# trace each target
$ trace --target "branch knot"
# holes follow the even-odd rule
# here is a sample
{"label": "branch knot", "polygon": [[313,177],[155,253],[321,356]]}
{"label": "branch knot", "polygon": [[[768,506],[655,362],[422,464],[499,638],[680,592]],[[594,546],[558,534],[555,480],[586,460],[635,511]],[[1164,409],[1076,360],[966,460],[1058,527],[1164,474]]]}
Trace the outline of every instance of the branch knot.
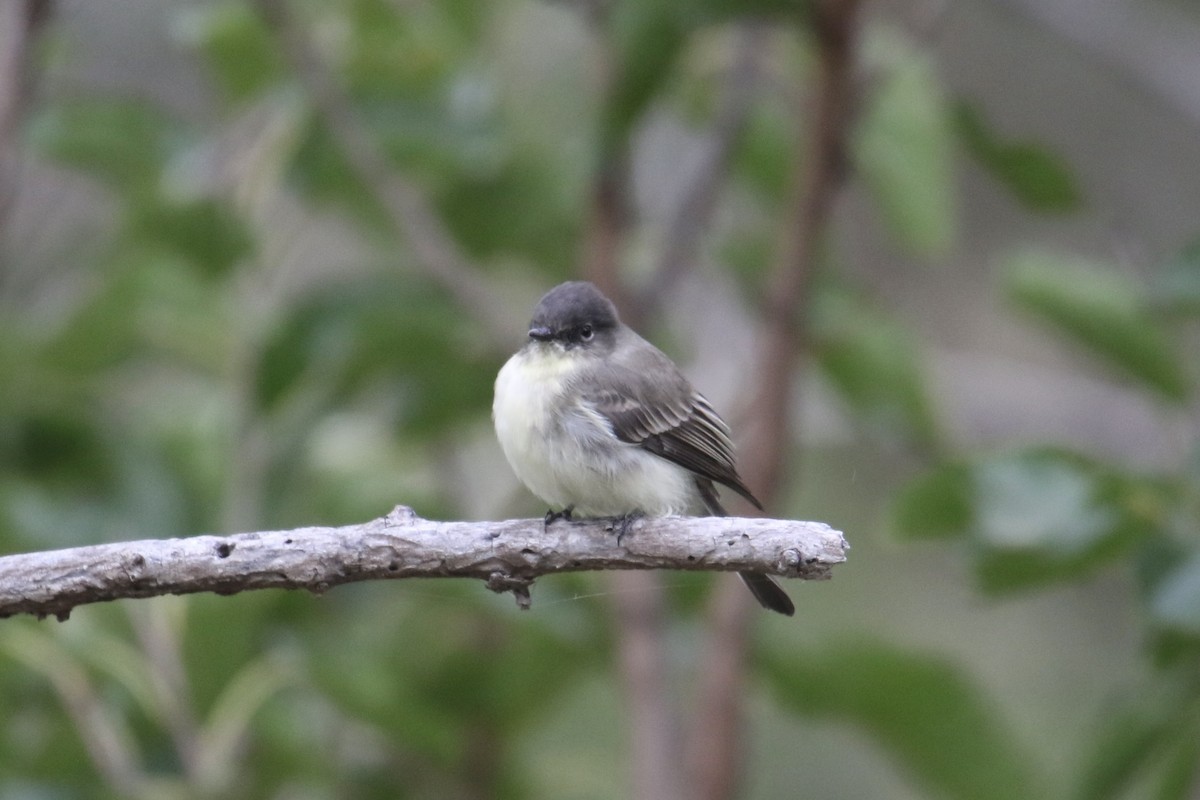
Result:
{"label": "branch knot", "polygon": [[530,578],[523,578],[499,571],[493,571],[489,576],[485,584],[489,590],[497,593],[512,592],[518,607],[522,610],[529,610],[531,603],[530,589],[534,580]]}

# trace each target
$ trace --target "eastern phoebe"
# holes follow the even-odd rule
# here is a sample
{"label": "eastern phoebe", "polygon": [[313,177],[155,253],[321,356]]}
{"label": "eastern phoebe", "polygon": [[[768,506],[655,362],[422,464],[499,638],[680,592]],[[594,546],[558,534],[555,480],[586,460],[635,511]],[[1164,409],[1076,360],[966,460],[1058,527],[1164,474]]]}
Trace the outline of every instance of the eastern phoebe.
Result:
{"label": "eastern phoebe", "polygon": [[[498,440],[514,472],[533,493],[552,506],[546,521],[575,514],[586,517],[686,514],[704,510],[712,516],[725,516],[713,482],[727,486],[761,510],[762,506],[737,475],[729,429],[704,397],[697,392],[668,357],[620,321],[614,305],[590,282],[567,282],[549,291],[535,308],[526,343],[501,369],[495,385],[493,416]],[[795,606],[779,585],[766,574],[744,572],[739,574],[763,607],[790,616]]]}

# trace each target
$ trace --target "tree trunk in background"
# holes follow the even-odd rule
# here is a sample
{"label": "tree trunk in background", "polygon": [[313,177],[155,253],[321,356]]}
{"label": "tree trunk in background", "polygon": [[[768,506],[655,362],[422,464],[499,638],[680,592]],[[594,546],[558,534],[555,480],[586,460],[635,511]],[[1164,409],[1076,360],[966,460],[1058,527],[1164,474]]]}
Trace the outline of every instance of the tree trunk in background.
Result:
{"label": "tree trunk in background", "polygon": [[[805,313],[822,240],[830,222],[834,201],[845,174],[845,150],[855,95],[855,48],[859,0],[827,0],[816,6],[814,25],[817,66],[814,81],[809,128],[800,137],[807,145],[793,184],[795,198],[783,223],[781,250],[764,302],[757,386],[740,468],[747,484],[769,510],[777,504],[788,473],[786,456],[797,435],[789,426],[795,401],[793,391],[799,358],[806,347]],[[690,728],[688,755],[693,784],[688,796],[705,800],[729,800],[737,796],[743,759],[745,678],[750,628],[760,611],[738,581],[726,580],[712,598],[707,640],[696,691],[703,701]]]}

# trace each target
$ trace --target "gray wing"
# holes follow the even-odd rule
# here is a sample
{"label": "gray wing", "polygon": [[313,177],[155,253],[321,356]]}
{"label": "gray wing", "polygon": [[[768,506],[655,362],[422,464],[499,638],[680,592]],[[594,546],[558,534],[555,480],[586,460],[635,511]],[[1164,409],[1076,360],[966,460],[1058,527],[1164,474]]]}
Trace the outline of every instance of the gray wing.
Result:
{"label": "gray wing", "polygon": [[670,360],[655,349],[641,358],[637,368],[608,363],[603,381],[587,381],[580,387],[584,401],[609,421],[618,439],[635,444],[696,474],[701,493],[711,513],[722,513],[712,490],[705,482],[714,481],[730,488],[761,510],[762,506],[742,481],[737,473],[729,429],[704,397],[695,391]]}

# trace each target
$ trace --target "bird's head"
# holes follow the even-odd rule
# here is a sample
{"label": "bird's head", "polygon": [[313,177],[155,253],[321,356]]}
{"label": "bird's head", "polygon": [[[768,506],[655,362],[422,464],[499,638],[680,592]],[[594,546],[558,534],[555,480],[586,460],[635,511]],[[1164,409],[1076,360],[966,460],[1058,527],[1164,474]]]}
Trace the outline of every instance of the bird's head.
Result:
{"label": "bird's head", "polygon": [[612,347],[620,323],[614,304],[589,282],[576,281],[561,284],[550,290],[538,303],[530,323],[529,338],[538,344],[563,350],[579,349],[599,352]]}

